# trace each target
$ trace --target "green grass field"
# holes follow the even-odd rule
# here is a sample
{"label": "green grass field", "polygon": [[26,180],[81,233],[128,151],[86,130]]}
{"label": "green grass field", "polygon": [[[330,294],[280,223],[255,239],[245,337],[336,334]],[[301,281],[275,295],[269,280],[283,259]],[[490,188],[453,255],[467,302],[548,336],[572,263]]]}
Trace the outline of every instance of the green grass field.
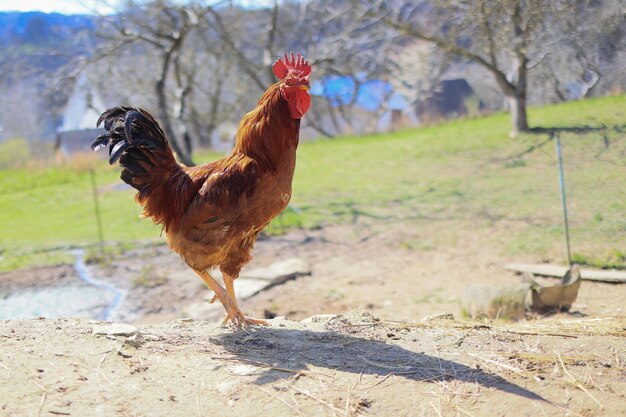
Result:
{"label": "green grass field", "polygon": [[[562,253],[562,223],[554,144],[546,134],[526,134],[510,139],[508,114],[499,114],[483,118],[454,121],[440,125],[371,136],[328,139],[301,144],[292,200],[289,209],[272,224],[269,233],[282,233],[292,227],[313,228],[331,224],[382,219],[427,223],[445,220],[447,226],[462,230],[495,227],[501,230],[511,225],[513,233],[500,233],[497,238],[503,252],[512,256],[528,255],[541,259],[548,254]],[[591,126],[608,128],[583,134],[561,133],[561,137],[572,226],[572,248],[578,261],[603,266],[623,267],[626,246],[626,96],[621,95],[529,109],[529,119],[532,126],[553,127]],[[91,245],[98,241],[90,175],[87,169],[57,168],[0,170],[0,272],[27,266],[69,261],[68,247]],[[132,190],[119,190],[118,169],[102,163],[95,169],[105,239],[109,244],[123,246],[161,242],[160,228],[138,217],[140,211],[132,198]],[[216,155],[202,154],[196,156],[196,162],[208,161]]]}

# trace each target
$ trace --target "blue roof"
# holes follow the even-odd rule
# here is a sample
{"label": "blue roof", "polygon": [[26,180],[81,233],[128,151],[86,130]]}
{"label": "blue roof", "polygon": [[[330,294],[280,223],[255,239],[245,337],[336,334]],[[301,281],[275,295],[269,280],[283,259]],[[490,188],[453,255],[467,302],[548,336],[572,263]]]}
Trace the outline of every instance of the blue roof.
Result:
{"label": "blue roof", "polygon": [[[383,101],[391,94],[389,98],[389,107],[392,109],[403,109],[407,107],[406,99],[400,94],[393,92],[393,88],[388,82],[381,80],[374,79],[372,80],[359,80],[358,90],[356,93],[355,103],[367,110],[372,111],[378,109]],[[336,106],[343,104],[348,104],[352,102],[357,85],[354,77],[344,76],[329,76],[313,82],[311,88],[311,94],[325,97],[330,101],[331,105]]]}

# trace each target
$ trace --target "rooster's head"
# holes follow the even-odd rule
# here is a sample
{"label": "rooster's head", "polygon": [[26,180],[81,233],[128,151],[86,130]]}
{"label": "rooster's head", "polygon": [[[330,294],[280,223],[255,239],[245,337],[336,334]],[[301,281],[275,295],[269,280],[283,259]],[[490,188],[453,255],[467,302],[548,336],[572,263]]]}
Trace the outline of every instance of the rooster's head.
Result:
{"label": "rooster's head", "polygon": [[310,88],[309,81],[309,77],[311,73],[311,65],[299,53],[294,56],[293,51],[289,56],[285,54],[284,59],[280,58],[273,64],[273,69],[275,76],[281,80],[280,85],[281,94],[288,104],[291,117],[295,119],[301,118],[308,110],[311,103],[311,99],[308,92]]}

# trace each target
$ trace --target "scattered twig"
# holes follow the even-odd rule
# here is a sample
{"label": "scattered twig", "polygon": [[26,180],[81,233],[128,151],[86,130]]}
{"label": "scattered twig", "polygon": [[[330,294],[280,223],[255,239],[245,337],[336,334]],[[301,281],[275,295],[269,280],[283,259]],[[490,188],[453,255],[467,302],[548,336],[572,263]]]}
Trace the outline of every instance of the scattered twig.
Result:
{"label": "scattered twig", "polygon": [[216,359],[232,361],[238,362],[239,361],[250,363],[250,364],[275,370],[284,372],[298,374],[304,376],[323,375],[330,378],[334,378],[332,376],[319,372],[314,372],[277,367],[266,363],[248,359],[245,358],[229,357],[212,356],[211,359]]}
{"label": "scattered twig", "polygon": [[344,415],[347,415],[344,411],[338,408],[333,405],[328,403],[313,395],[296,387],[297,386],[293,385],[290,387],[292,388],[304,395],[317,401],[321,404],[324,405],[330,409],[334,412],[338,412]]}
{"label": "scattered twig", "polygon": [[3,369],[7,370],[7,374],[6,379],[9,379],[11,376],[13,372],[11,369],[1,363],[0,362],[0,367],[5,368]]}
{"label": "scattered twig", "polygon": [[592,377],[593,376],[589,375],[587,377],[591,382],[600,392],[605,393],[605,392],[595,381]]}
{"label": "scattered twig", "polygon": [[84,352],[88,355],[98,355],[107,354],[115,350],[117,348],[112,348],[110,349],[105,351],[99,352]]}
{"label": "scattered twig", "polygon": [[198,417],[201,417],[202,415],[200,408],[200,398],[199,400],[200,394],[200,390],[201,392],[204,388],[205,384],[204,379],[201,380],[200,388],[201,389],[196,392],[195,401],[196,409],[196,413]]}
{"label": "scattered twig", "polygon": [[[393,376],[413,374],[419,371],[413,370],[411,371],[401,371],[391,372],[385,375],[383,379],[377,382],[372,385],[364,387],[364,390],[368,390],[376,387],[382,384],[388,379]],[[435,376],[421,378],[417,379],[418,378],[412,378],[413,381],[418,382],[426,382],[439,381],[443,377],[445,378],[454,376],[449,372],[442,374],[438,374]]]}
{"label": "scattered twig", "polygon": [[498,330],[509,333],[514,334],[524,335],[541,336],[551,336],[555,337],[572,338],[578,338],[578,336],[574,335],[555,333],[544,333],[534,332],[520,331],[514,330],[498,329]]}
{"label": "scattered twig", "polygon": [[496,339],[495,341],[504,347],[510,352],[514,351],[508,346],[499,340]]}
{"label": "scattered twig", "polygon": [[107,375],[100,369],[102,365],[109,353],[113,351],[114,350],[110,350],[105,353],[100,360],[97,367],[94,370],[99,379],[100,375],[101,375],[112,385],[116,385],[120,384],[128,388],[136,391],[140,391],[140,389],[132,385],[127,383],[121,382],[116,383]]}
{"label": "scattered twig", "polygon": [[489,363],[500,367],[514,372],[517,373],[524,373],[524,371],[518,368],[505,364],[486,358],[480,356],[472,353],[467,352],[467,355],[474,357]]}
{"label": "scattered twig", "polygon": [[42,397],[39,406],[37,416],[41,416],[41,413],[46,400],[47,399],[48,391],[38,383],[32,380],[31,381],[32,383],[38,387],[43,391]]}
{"label": "scattered twig", "polygon": [[471,328],[466,332],[461,336],[461,337],[457,339],[453,345],[460,347],[463,341],[463,340],[475,329]]}
{"label": "scattered twig", "polygon": [[[468,324],[456,322],[445,323],[447,328],[465,329],[472,330],[490,330],[519,335],[540,336],[547,336],[569,338],[578,338],[578,335],[563,334],[563,333],[522,331],[513,329],[509,329],[480,324]],[[405,328],[433,328],[432,324],[426,323],[404,322],[388,320],[385,320],[384,323]]]}
{"label": "scattered twig", "polygon": [[383,383],[389,378],[393,375],[393,373],[389,373],[380,381],[370,386],[365,388],[366,390],[374,388]]}
{"label": "scattered twig", "polygon": [[469,417],[473,417],[473,415],[461,408],[455,403],[446,398],[440,397],[441,398],[446,402],[455,408],[460,412],[468,416]]}
{"label": "scattered twig", "polygon": [[446,373],[444,370],[442,363],[440,354],[439,349],[434,340],[431,336],[431,341],[434,347],[437,354],[437,358],[439,366],[440,373],[442,378],[441,379],[443,382],[443,375],[447,374]]}
{"label": "scattered twig", "polygon": [[47,391],[45,391],[42,395],[42,396],[39,407],[37,416],[41,416],[41,413],[44,405],[47,398]]}
{"label": "scattered twig", "polygon": [[378,325],[382,324],[379,322],[376,322],[372,323],[361,323],[357,324],[347,323],[341,325],[344,327],[369,327]]}
{"label": "scattered twig", "polygon": [[[399,370],[402,372],[406,372],[410,370],[411,368],[412,367],[404,365],[400,366],[395,366],[389,365],[382,363],[369,360],[366,358],[362,356],[358,356],[358,358],[371,365],[376,367],[393,370]],[[415,372],[414,370],[410,373]]]}
{"label": "scattered twig", "polygon": [[435,411],[439,417],[443,417],[439,409],[437,409],[437,408],[431,401],[430,404]]}
{"label": "scattered twig", "polygon": [[71,415],[70,413],[66,412],[59,411],[53,410],[49,410],[49,413],[57,415]]}
{"label": "scattered twig", "polygon": [[280,401],[296,412],[298,415],[302,415],[299,409],[290,404],[282,398],[276,395],[265,389],[255,385],[258,389],[264,392],[270,396],[271,397]]}
{"label": "scattered twig", "polygon": [[564,372],[571,380],[573,384],[579,388],[584,392],[602,409],[604,409],[603,405],[596,400],[591,394],[578,380],[571,375],[565,366],[565,365],[559,353],[560,352],[556,352],[558,358]]}
{"label": "scattered twig", "polygon": [[579,417],[586,417],[581,414],[576,412],[561,405],[556,402],[551,402],[551,405],[553,405],[565,412],[566,414],[563,415],[571,415]]}

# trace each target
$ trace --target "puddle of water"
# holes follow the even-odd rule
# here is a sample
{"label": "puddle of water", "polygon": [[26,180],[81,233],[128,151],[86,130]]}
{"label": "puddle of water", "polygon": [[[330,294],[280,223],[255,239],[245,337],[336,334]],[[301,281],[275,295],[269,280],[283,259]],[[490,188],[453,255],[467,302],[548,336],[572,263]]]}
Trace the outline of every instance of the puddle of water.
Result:
{"label": "puddle of water", "polygon": [[112,295],[98,288],[82,286],[59,286],[55,287],[42,287],[34,289],[23,290],[12,294],[5,298],[0,300],[0,319],[28,319],[38,317],[54,318],[63,317],[79,317],[98,318],[112,299]]}
{"label": "puddle of water", "polygon": [[86,265],[84,259],[84,253],[81,249],[72,252],[75,256],[74,267],[80,280],[89,285],[72,285],[40,287],[23,290],[8,294],[4,298],[0,297],[0,319],[26,319],[40,317],[52,318],[67,317],[86,317],[101,320],[110,320],[116,309],[121,303],[125,296],[125,292],[118,289],[111,285],[92,278],[91,268]]}
{"label": "puddle of water", "polygon": [[80,250],[73,251],[75,258],[74,267],[80,279],[93,287],[109,292],[112,296],[112,300],[96,318],[100,320],[109,320],[113,314],[115,310],[121,303],[125,296],[126,293],[109,284],[96,280],[91,277],[90,268],[85,264],[84,255],[84,251]]}

